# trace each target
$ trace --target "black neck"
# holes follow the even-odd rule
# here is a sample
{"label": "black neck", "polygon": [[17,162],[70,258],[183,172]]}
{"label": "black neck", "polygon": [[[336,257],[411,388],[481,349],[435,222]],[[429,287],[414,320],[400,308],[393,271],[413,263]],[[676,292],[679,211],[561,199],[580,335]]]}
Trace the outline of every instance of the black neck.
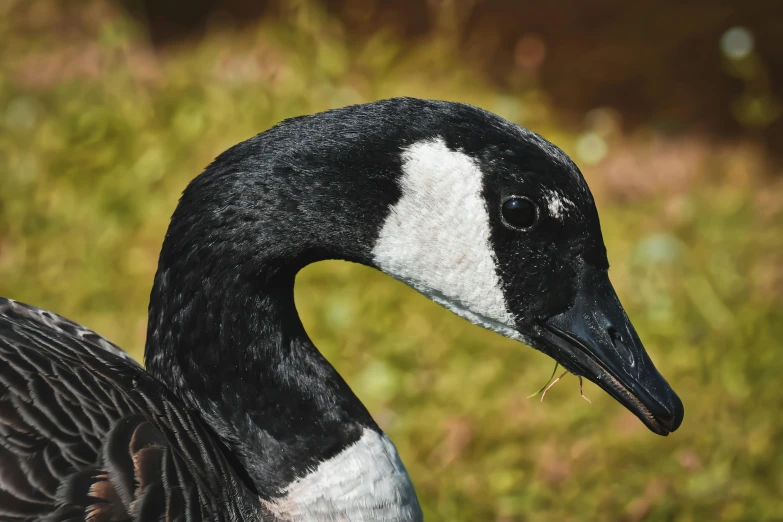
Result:
{"label": "black neck", "polygon": [[[375,422],[338,373],[315,348],[303,328],[295,308],[293,288],[296,273],[305,265],[323,259],[345,259],[371,265],[369,251],[391,200],[399,196],[392,172],[398,153],[382,150],[366,171],[354,159],[352,172],[330,172],[327,166],[295,165],[274,155],[259,163],[275,136],[274,129],[224,153],[209,169],[190,184],[175,212],[165,240],[151,296],[145,358],[148,371],[163,382],[205,421],[235,454],[262,496],[272,496],[298,476],[357,440],[364,429],[379,430]],[[362,186],[353,176],[375,175],[374,189],[346,193],[345,187]],[[348,179],[346,184],[323,183],[341,176]]]}
{"label": "black neck", "polygon": [[[360,437],[363,428],[378,429],[369,414],[344,381],[311,343],[297,316],[293,299],[294,269],[257,267],[261,271],[235,278],[216,276],[202,278],[198,291],[176,290],[182,309],[168,311],[151,306],[151,316],[156,318],[147,348],[147,370],[165,383],[190,407],[199,413],[237,457],[262,495],[270,496],[293,480],[297,472],[309,468],[337,453]],[[164,275],[155,281],[160,287],[177,288],[177,281]]]}

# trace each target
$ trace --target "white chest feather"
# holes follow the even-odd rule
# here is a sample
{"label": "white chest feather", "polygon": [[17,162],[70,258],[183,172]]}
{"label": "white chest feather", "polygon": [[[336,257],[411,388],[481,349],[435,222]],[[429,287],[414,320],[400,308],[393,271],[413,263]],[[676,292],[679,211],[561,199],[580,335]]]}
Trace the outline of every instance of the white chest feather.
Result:
{"label": "white chest feather", "polygon": [[265,502],[266,508],[281,520],[295,522],[420,522],[424,519],[413,486],[392,442],[386,436],[366,429],[360,440],[331,459],[323,462],[308,474],[292,483],[286,488],[284,496],[272,502]]}

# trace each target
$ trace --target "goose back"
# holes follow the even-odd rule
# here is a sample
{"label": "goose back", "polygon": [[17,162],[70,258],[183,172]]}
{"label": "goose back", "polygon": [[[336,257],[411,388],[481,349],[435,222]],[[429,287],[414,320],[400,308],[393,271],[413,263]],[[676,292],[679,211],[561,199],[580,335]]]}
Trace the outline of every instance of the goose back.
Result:
{"label": "goose back", "polygon": [[0,297],[0,440],[0,519],[61,521],[234,520],[263,520],[249,487],[237,474],[224,449],[193,414],[119,348],[93,332],[52,313]]}

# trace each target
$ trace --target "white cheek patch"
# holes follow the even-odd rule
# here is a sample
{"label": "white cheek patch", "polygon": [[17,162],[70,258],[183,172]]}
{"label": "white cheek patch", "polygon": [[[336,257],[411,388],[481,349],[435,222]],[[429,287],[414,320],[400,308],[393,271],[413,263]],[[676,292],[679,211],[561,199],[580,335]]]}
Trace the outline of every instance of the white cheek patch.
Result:
{"label": "white cheek patch", "polygon": [[475,161],[464,153],[450,150],[441,138],[415,143],[402,152],[403,172],[400,184],[403,196],[391,210],[381,230],[373,251],[374,261],[378,267],[464,318],[510,337],[517,337],[512,316],[508,311],[496,267],[496,259],[491,247],[489,218],[482,194],[482,173]]}
{"label": "white cheek patch", "polygon": [[413,486],[392,442],[386,436],[371,430],[365,430],[363,436],[356,442],[331,459],[323,462],[308,474],[289,485],[281,497],[272,502],[261,500],[265,507],[279,520],[295,522],[334,522],[341,521],[364,522],[422,522],[423,516]]}

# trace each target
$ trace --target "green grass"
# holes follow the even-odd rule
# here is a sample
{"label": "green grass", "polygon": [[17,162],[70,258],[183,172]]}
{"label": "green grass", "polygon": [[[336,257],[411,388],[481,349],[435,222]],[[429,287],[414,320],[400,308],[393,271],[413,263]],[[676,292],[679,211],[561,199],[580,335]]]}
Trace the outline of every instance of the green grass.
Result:
{"label": "green grass", "polygon": [[[552,371],[552,361],[529,348],[470,325],[401,284],[371,269],[335,261],[306,268],[297,280],[297,303],[312,339],[349,382],[396,443],[417,486],[428,520],[470,521],[635,520],[666,521],[783,520],[783,401],[781,343],[783,336],[783,189],[765,181],[768,173],[751,161],[747,181],[736,180],[742,151],[701,163],[699,181],[625,201],[606,188],[600,164],[586,173],[595,187],[615,286],[651,356],[685,403],[686,417],[681,430],[666,439],[656,436],[593,384],[584,386],[592,406],[579,397],[577,379],[570,375],[551,390],[544,401],[525,398],[540,387]],[[137,29],[123,16],[111,16],[76,43],[61,35],[26,33],[8,21],[0,24],[0,260],[0,294],[54,311],[89,326],[141,357],[147,300],[162,236],[181,189],[219,152],[288,116],[400,94],[467,101],[521,121],[572,152],[576,136],[549,118],[544,95],[531,87],[500,93],[449,57],[448,46],[438,41],[412,49],[383,36],[353,49],[329,19],[311,10],[244,35],[216,34],[198,46],[182,48],[150,66]],[[97,52],[97,72],[53,73],[37,69],[32,56],[63,53],[74,46],[73,60]]]}

